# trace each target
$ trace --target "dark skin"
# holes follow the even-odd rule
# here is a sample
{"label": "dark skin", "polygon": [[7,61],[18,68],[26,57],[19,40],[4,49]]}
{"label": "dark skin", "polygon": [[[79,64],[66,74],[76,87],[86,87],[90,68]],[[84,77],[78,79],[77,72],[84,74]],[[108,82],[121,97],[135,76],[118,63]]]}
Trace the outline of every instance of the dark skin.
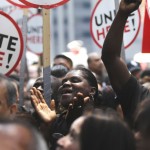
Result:
{"label": "dark skin", "polygon": [[95,52],[91,53],[90,53],[88,57],[89,61],[88,66],[90,70],[98,75],[101,75],[102,73],[103,68],[103,64],[99,55]]}
{"label": "dark skin", "polygon": [[[31,101],[32,101],[36,111],[41,119],[46,123],[50,123],[54,121],[56,119],[55,102],[54,100],[51,100],[50,107],[47,105],[42,95],[39,90],[38,90],[34,87],[30,90],[31,94]],[[74,112],[75,109],[79,106],[83,106],[84,102],[87,102],[89,99],[89,97],[86,97],[84,98],[82,93],[77,93],[77,96],[73,98],[72,102],[69,103],[66,115],[66,119],[71,116],[71,113]]]}
{"label": "dark skin", "polygon": [[126,65],[122,59],[121,58],[121,49],[123,37],[123,33],[124,29],[127,19],[130,14],[131,13],[139,8],[139,6],[142,1],[143,0],[135,0],[134,2],[130,3],[125,2],[125,0],[121,0],[119,10],[116,16],[108,33],[105,40],[102,51],[102,59],[106,68],[112,85],[114,90],[121,90],[122,86],[126,84],[130,77],[131,76],[128,70]]}
{"label": "dark skin", "polygon": [[49,122],[53,121],[56,117],[55,107],[55,103],[53,99],[50,104],[50,108],[49,108],[44,99],[43,96],[39,90],[38,90],[34,87],[30,90],[31,94],[31,99],[33,103],[35,109],[38,114],[43,120],[45,122]]}
{"label": "dark skin", "polygon": [[[73,103],[76,101],[76,103],[80,103],[78,104],[79,106],[82,102],[79,101],[84,98],[80,98],[82,97],[88,97],[90,92],[91,93],[91,95],[93,91],[94,93],[94,88],[91,87],[88,82],[84,77],[80,71],[70,71],[65,77],[62,81],[62,86],[60,86],[59,90],[60,96],[61,94],[60,99],[60,103],[61,103],[63,107],[67,108],[71,103],[74,105]],[[82,101],[85,103],[88,101]]]}
{"label": "dark skin", "polygon": [[[61,105],[65,108],[66,112],[67,110],[65,118],[75,117],[76,118],[74,115],[78,114],[78,109],[82,110],[85,103],[89,102],[90,98],[89,99],[89,94],[94,94],[95,92],[95,91],[94,87],[91,87],[86,79],[85,79],[80,71],[72,71],[68,73],[67,74],[62,82],[62,86],[60,87],[59,91],[61,95],[60,101]],[[50,108],[49,108],[44,99],[41,93],[34,87],[31,90],[31,99],[34,105],[36,111],[41,118],[44,122],[50,123],[54,121],[56,117],[56,114],[54,100],[51,101]]]}

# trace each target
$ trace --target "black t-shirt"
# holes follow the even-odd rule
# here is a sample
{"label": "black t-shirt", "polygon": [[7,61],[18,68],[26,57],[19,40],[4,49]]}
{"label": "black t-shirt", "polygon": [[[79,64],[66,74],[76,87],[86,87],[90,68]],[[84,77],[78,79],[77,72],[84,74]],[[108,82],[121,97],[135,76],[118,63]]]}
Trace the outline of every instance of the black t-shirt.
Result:
{"label": "black t-shirt", "polygon": [[133,124],[133,119],[134,115],[133,117],[136,108],[138,104],[142,101],[147,98],[150,98],[150,91],[144,87],[139,83],[135,77],[131,76],[127,83],[126,83],[120,91],[116,91],[117,97],[120,103],[121,104],[125,119],[129,124],[131,127]]}
{"label": "black t-shirt", "polygon": [[82,115],[82,108],[78,108],[77,111],[72,111],[72,113],[69,113],[68,117],[66,118],[65,118],[67,111],[65,111],[57,117],[55,121],[51,124],[50,133],[51,137],[50,135],[50,142],[51,148],[49,149],[54,150],[55,150],[57,145],[57,143],[56,145],[58,138],[54,135],[58,134],[56,135],[60,134],[63,135],[67,135],[69,131],[71,125],[74,120],[75,120]]}

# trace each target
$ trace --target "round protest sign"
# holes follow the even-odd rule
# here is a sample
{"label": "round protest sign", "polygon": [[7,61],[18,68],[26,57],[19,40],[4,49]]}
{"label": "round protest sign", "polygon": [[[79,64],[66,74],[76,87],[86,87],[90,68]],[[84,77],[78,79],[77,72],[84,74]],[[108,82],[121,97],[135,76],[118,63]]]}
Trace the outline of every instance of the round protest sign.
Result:
{"label": "round protest sign", "polygon": [[[23,18],[24,12],[23,11],[24,9],[16,7],[16,8],[12,10],[9,14],[15,21],[18,25],[21,29],[22,28]],[[28,10],[27,8],[28,12],[28,16],[29,18],[32,14],[32,13],[29,8]]]}
{"label": "round protest sign", "polygon": [[0,5],[0,10],[1,10],[6,13],[9,13],[13,8],[14,10],[15,6],[10,4],[9,2],[5,0],[1,0]]}
{"label": "round protest sign", "polygon": [[20,28],[21,29],[22,28],[23,16],[23,10],[21,8],[17,8],[13,10],[8,14],[15,20],[15,21],[18,25]]}
{"label": "round protest sign", "polygon": [[29,6],[27,6],[18,0],[6,0],[13,5],[23,8],[29,8]]}
{"label": "round protest sign", "polygon": [[64,4],[68,2],[70,0],[20,0],[21,2],[28,6],[36,8],[40,7],[48,9],[52,8],[57,7]]}
{"label": "round protest sign", "polygon": [[1,11],[0,12],[0,24],[1,22],[0,31],[0,73],[2,73],[6,75],[9,75],[17,66],[20,61],[21,58],[23,53],[23,39],[22,34],[20,29],[16,23],[10,16],[5,13]]}
{"label": "round protest sign", "polygon": [[43,36],[42,32],[43,28],[43,19],[41,14],[34,14],[36,15],[32,15],[29,19],[27,24],[28,28],[27,41],[27,46],[28,50],[34,53],[39,55],[42,54],[43,50],[43,43],[42,45],[43,41],[42,43]]}
{"label": "round protest sign", "polygon": [[[102,48],[103,44],[104,41],[112,23],[115,17],[116,13],[115,5],[114,1],[106,0],[100,0],[96,5],[92,13],[90,23],[90,31],[93,39],[96,44],[101,48]],[[125,48],[129,47],[134,41],[136,38],[139,32],[140,27],[141,23],[141,16],[139,11],[135,11],[129,16],[124,29],[124,44]]]}

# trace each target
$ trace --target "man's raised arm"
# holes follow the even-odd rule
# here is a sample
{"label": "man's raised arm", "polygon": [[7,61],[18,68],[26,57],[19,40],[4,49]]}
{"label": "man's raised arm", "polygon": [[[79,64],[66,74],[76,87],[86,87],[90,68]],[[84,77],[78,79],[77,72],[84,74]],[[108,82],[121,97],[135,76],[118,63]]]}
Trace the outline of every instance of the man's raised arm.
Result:
{"label": "man's raised arm", "polygon": [[134,2],[129,3],[124,0],[121,0],[120,4],[119,9],[115,18],[108,33],[104,42],[103,48],[102,51],[102,59],[107,70],[110,80],[111,83],[115,91],[116,90],[120,90],[125,83],[129,80],[130,76],[130,74],[125,63],[121,58],[121,49],[122,45],[124,28],[128,17],[132,12],[138,9],[140,4],[142,0],[133,0]]}

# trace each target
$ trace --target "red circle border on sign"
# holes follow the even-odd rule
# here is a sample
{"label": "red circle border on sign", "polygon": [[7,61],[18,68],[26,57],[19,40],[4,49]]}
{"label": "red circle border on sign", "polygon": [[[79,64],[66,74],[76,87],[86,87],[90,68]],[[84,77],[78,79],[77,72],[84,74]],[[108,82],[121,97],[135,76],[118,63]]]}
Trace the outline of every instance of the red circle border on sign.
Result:
{"label": "red circle border on sign", "polygon": [[39,5],[32,3],[28,2],[25,0],[20,0],[21,2],[28,6],[35,8],[39,8],[39,7],[43,8],[48,9],[54,8],[64,4],[68,2],[70,0],[64,0],[58,3],[50,5],[40,5],[39,3]]}
{"label": "red circle border on sign", "polygon": [[[98,47],[102,48],[102,45],[99,44],[95,38],[92,30],[92,21],[95,11],[99,4],[102,0],[99,0],[95,6],[90,19],[90,32],[95,43],[96,43]],[[128,48],[135,40],[139,32],[141,24],[141,15],[139,10],[138,8],[139,19],[139,23],[137,32],[135,36],[131,42],[126,46],[123,48]]]}
{"label": "red circle border on sign", "polygon": [[15,64],[10,71],[9,71],[4,75],[8,76],[13,70],[14,72],[15,67],[16,68],[20,61],[23,53],[23,47],[24,43],[23,42],[23,38],[22,33],[19,27],[15,21],[7,14],[2,11],[0,11],[0,14],[4,16],[9,20],[10,20],[17,30],[19,34],[20,40],[21,43],[19,44],[21,45],[20,50],[21,50],[19,55],[18,59]]}
{"label": "red circle border on sign", "polygon": [[11,4],[21,8],[29,8],[31,7],[21,4],[23,5],[19,4],[18,4],[14,2],[13,1],[13,0],[6,0]]}

